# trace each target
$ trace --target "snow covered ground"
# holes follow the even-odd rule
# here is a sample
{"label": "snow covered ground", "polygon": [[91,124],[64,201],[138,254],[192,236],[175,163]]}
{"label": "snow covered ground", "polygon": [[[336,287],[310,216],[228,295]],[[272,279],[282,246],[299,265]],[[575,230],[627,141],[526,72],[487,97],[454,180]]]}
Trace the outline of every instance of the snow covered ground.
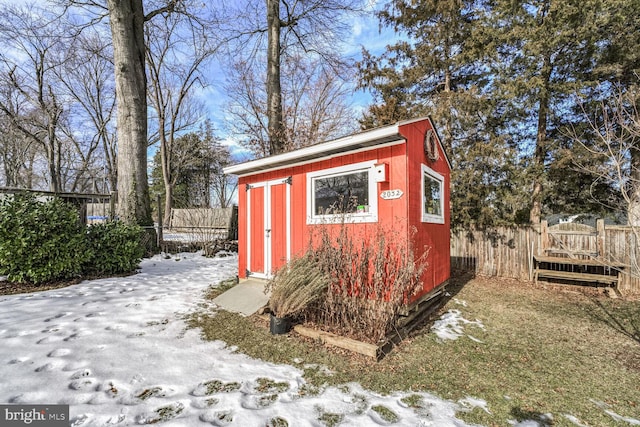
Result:
{"label": "snow covered ground", "polygon": [[[72,426],[121,426],[157,423],[170,426],[224,425],[245,426],[284,425],[283,419],[291,426],[321,426],[330,421],[342,420],[341,426],[395,425],[408,426],[466,426],[455,415],[456,410],[486,403],[477,399],[467,399],[463,402],[446,401],[425,393],[412,406],[402,401],[409,393],[383,396],[364,390],[357,384],[323,390],[319,395],[310,396],[305,390],[301,367],[271,364],[236,353],[221,342],[205,342],[200,338],[198,330],[187,330],[181,317],[203,303],[202,293],[208,286],[236,274],[237,257],[209,259],[196,254],[182,254],[179,261],[158,256],[142,262],[140,273],[127,277],[88,281],[67,288],[38,293],[0,297],[0,403],[69,404]],[[389,418],[387,410],[398,418]]]}

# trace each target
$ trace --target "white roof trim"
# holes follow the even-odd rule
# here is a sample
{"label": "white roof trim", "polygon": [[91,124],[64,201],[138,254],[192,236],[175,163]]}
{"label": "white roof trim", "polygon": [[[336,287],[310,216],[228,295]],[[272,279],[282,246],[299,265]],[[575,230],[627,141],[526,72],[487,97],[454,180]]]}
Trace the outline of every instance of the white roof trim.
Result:
{"label": "white roof trim", "polygon": [[302,162],[306,160],[323,158],[338,153],[343,153],[365,147],[374,146],[393,141],[406,139],[399,132],[399,124],[394,125],[383,127],[334,140],[314,145],[289,152],[268,157],[230,166],[223,168],[224,174],[245,175],[279,167],[284,167],[295,162]]}
{"label": "white roof trim", "polygon": [[273,165],[257,171],[252,171],[236,175],[239,177],[248,176],[258,173],[265,173],[282,169],[295,167],[332,159],[336,157],[364,152],[374,149],[390,147],[396,145],[405,143],[406,139],[400,137],[389,142],[381,143],[361,148],[354,148],[347,151],[343,151],[330,154],[325,154],[321,156],[304,160],[291,162],[291,163]]}

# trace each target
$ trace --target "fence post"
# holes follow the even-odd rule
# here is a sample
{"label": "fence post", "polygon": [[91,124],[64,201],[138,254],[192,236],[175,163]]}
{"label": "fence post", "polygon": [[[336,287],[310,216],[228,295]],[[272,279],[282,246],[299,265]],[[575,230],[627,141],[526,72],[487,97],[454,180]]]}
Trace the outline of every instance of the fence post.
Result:
{"label": "fence post", "polygon": [[238,206],[233,204],[232,208],[232,212],[230,216],[228,234],[227,238],[230,240],[238,240]]}
{"label": "fence post", "polygon": [[158,229],[156,234],[157,238],[157,244],[158,248],[162,251],[163,236],[163,221],[161,201],[161,196],[158,194],[156,198],[157,207],[158,211]]}
{"label": "fence post", "polygon": [[549,248],[548,222],[546,220],[542,220],[540,224],[540,242],[539,255],[543,255],[545,254],[545,250]]}
{"label": "fence post", "polygon": [[596,239],[597,257],[603,259],[608,259],[605,252],[605,228],[603,219],[597,219],[596,224],[596,230],[597,234]]}

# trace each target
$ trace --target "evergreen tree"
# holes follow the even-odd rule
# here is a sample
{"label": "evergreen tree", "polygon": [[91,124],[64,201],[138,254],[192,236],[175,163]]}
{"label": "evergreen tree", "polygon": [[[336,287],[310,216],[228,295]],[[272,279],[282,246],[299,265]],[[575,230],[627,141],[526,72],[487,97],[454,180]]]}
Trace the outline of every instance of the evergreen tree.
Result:
{"label": "evergreen tree", "polygon": [[[589,177],[580,169],[572,166],[571,158],[587,154],[575,153],[573,145],[566,137],[567,129],[580,125],[584,118],[578,113],[584,104],[576,105],[577,94],[592,101],[597,99],[597,93],[592,90],[598,83],[596,70],[604,64],[605,57],[614,58],[604,52],[611,41],[611,29],[618,28],[615,6],[624,3],[631,5],[633,1],[569,0],[562,1],[544,0],[517,2],[509,0],[496,0],[491,2],[485,13],[485,23],[479,36],[486,48],[487,62],[491,67],[493,97],[504,101],[508,106],[510,127],[504,130],[515,135],[521,143],[523,154],[530,158],[529,184],[531,192],[529,221],[537,224],[543,215],[559,209],[577,211],[584,209],[600,211],[602,204],[594,195],[606,195],[612,188],[604,188],[589,192]],[[623,54],[613,61],[620,63]]]}
{"label": "evergreen tree", "polygon": [[406,35],[409,41],[402,41],[388,48],[386,52],[377,57],[365,52],[360,66],[362,87],[371,90],[377,103],[369,108],[361,122],[363,128],[382,125],[421,115],[432,115],[452,162],[452,226],[487,226],[518,222],[522,216],[522,202],[525,192],[519,167],[518,150],[513,139],[496,131],[507,126],[504,122],[503,105],[491,99],[488,90],[490,79],[482,62],[482,50],[476,37],[485,5],[480,1],[459,1],[417,2],[398,0],[389,4],[386,10],[380,13],[381,22]]}
{"label": "evergreen tree", "polygon": [[[225,208],[224,202],[228,204],[230,193],[235,189],[233,182],[228,182],[229,178],[224,176],[222,168],[231,162],[229,149],[219,143],[214,135],[210,123],[207,122],[198,132],[191,132],[176,138],[171,175],[173,180],[174,194],[174,208],[208,208],[215,204]],[[154,198],[159,195],[164,202],[165,188],[160,159],[160,150],[155,153],[151,177],[151,193]],[[225,187],[220,195],[220,185]]]}
{"label": "evergreen tree", "polygon": [[[575,143],[574,130],[589,132],[589,118],[598,113],[600,102],[607,97],[607,89],[631,88],[639,65],[640,2],[632,0],[535,0],[526,2],[507,0],[449,0],[433,2],[394,0],[379,15],[382,23],[404,35],[405,40],[388,47],[382,55],[376,56],[365,51],[360,66],[362,87],[373,92],[375,102],[364,115],[360,125],[366,128],[427,114],[433,116],[452,161],[452,216],[454,225],[486,226],[526,222],[537,223],[544,214],[563,212],[605,214],[620,196],[615,185],[596,180],[583,165],[603,162],[602,158]],[[631,182],[640,182],[640,148],[629,152],[631,162],[636,162],[638,174]],[[636,193],[640,213],[640,184]]]}

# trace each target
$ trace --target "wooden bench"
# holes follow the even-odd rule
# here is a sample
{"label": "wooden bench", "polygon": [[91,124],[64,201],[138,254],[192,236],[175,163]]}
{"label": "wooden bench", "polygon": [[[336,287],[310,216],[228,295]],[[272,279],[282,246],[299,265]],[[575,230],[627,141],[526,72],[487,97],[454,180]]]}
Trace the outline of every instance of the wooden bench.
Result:
{"label": "wooden bench", "polygon": [[[620,271],[630,266],[622,263],[612,263],[608,261],[599,259],[581,259],[536,255],[534,258],[535,265],[534,274],[534,282],[537,282],[540,277],[579,282],[597,283],[611,285],[617,288],[620,283],[621,277]],[[603,267],[603,273],[597,273],[557,270],[550,268],[542,268],[541,264],[551,264],[580,267],[587,269],[589,267]]]}
{"label": "wooden bench", "polygon": [[619,276],[606,275],[586,273],[582,273],[548,270],[537,270],[535,273],[535,279],[536,283],[540,277],[558,279],[582,282],[588,282],[608,284],[616,286],[619,284]]}

